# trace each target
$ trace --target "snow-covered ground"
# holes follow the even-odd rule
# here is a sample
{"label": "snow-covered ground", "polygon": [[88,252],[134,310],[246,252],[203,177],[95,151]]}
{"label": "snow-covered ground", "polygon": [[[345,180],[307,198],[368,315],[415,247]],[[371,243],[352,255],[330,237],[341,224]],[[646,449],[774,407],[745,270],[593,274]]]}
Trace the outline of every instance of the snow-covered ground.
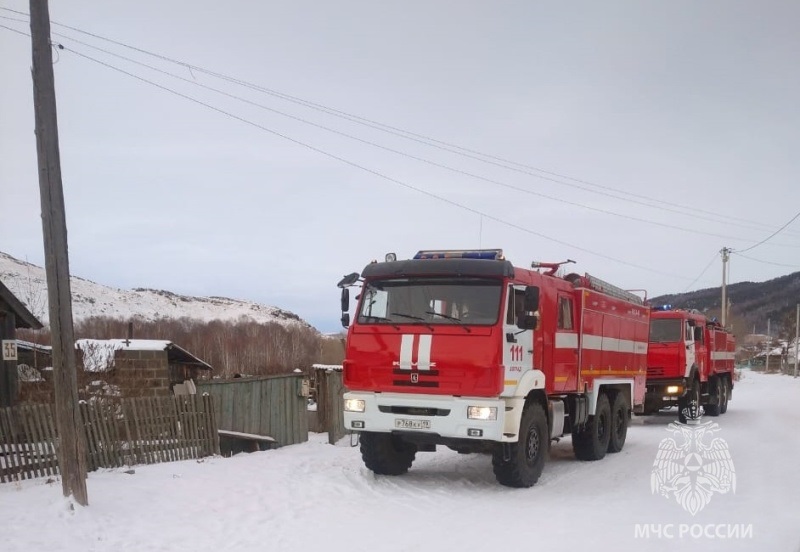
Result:
{"label": "snow-covered ground", "polygon": [[88,483],[90,507],[74,507],[62,496],[60,483],[37,480],[0,485],[0,513],[3,551],[235,550],[240,551],[364,551],[615,550],[721,550],[800,551],[800,407],[800,378],[744,372],[728,412],[716,420],[735,466],[736,493],[714,494],[709,504],[694,516],[673,500],[651,493],[650,475],[660,445],[674,414],[634,419],[624,450],[595,463],[575,461],[568,437],[552,447],[551,458],[539,483],[530,489],[508,489],[495,483],[488,455],[459,455],[444,448],[435,453],[420,453],[409,474],[398,477],[376,477],[363,466],[358,451],[345,440],[334,446],[327,444],[325,435],[312,434],[310,442],[271,451],[195,461],[136,467],[133,475],[121,469],[90,473]]}

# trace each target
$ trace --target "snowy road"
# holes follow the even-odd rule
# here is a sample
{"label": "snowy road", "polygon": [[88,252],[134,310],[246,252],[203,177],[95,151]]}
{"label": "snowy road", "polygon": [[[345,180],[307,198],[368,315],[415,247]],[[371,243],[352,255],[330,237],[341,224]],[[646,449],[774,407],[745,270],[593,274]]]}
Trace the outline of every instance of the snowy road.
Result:
{"label": "snowy road", "polygon": [[3,551],[198,550],[408,551],[447,550],[616,550],[746,550],[798,552],[800,546],[800,479],[797,473],[800,456],[800,378],[745,372],[735,391],[728,413],[717,419],[735,466],[736,493],[717,494],[694,516],[674,500],[650,493],[650,476],[658,448],[674,415],[634,419],[624,451],[593,463],[575,461],[568,437],[552,447],[551,458],[539,483],[531,489],[509,489],[495,484],[489,456],[457,454],[448,450],[419,454],[411,471],[402,477],[376,477],[363,466],[356,448],[328,445],[324,435],[312,434],[310,442],[273,451],[205,460],[137,467],[133,476],[119,470],[91,473],[89,479],[90,507],[70,510],[59,485],[42,480],[0,485],[0,513]]}

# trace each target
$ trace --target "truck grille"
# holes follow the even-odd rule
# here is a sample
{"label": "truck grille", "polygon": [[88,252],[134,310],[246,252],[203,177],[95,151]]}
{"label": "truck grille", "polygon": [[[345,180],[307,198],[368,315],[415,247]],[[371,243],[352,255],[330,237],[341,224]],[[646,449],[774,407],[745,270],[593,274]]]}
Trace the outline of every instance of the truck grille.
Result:
{"label": "truck grille", "polygon": [[418,416],[447,416],[451,413],[449,409],[428,408],[418,407],[386,406],[379,406],[379,410],[384,413]]}
{"label": "truck grille", "polygon": [[663,367],[648,367],[647,372],[647,376],[650,377],[660,377],[664,376],[665,371]]}

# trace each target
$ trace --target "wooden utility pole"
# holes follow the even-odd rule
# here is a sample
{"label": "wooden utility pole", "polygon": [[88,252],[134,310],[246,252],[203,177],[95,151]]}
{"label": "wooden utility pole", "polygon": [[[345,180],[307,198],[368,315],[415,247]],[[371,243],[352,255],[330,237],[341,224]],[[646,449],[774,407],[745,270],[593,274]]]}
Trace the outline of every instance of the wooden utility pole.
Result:
{"label": "wooden utility pole", "polygon": [[59,465],[64,496],[72,496],[81,505],[88,505],[86,481],[87,472],[85,438],[80,421],[78,406],[77,380],[68,257],[66,218],[61,174],[56,105],[50,36],[48,0],[30,0],[30,22],[31,26],[35,123],[44,244],[49,306],[49,318],[51,329],[57,428],[59,437],[58,446]]}

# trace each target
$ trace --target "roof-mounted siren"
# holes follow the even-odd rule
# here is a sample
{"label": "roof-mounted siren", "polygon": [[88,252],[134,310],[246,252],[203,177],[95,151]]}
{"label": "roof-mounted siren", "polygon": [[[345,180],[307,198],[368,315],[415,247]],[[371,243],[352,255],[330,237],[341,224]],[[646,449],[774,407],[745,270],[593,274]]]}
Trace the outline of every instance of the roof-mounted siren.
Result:
{"label": "roof-mounted siren", "polygon": [[570,274],[564,278],[569,281],[576,287],[586,287],[613,297],[637,304],[644,305],[644,299],[629,291],[625,290],[598,278],[592,276],[587,273],[583,276],[576,274]]}
{"label": "roof-mounted siren", "polygon": [[502,249],[478,249],[476,250],[421,250],[412,258],[417,260],[424,259],[470,259],[493,260],[504,260]]}
{"label": "roof-mounted siren", "polygon": [[575,261],[570,259],[565,260],[567,261],[553,263],[532,261],[531,267],[535,269],[544,268],[549,269],[544,274],[548,276],[554,276],[561,266],[566,264],[575,263]]}

